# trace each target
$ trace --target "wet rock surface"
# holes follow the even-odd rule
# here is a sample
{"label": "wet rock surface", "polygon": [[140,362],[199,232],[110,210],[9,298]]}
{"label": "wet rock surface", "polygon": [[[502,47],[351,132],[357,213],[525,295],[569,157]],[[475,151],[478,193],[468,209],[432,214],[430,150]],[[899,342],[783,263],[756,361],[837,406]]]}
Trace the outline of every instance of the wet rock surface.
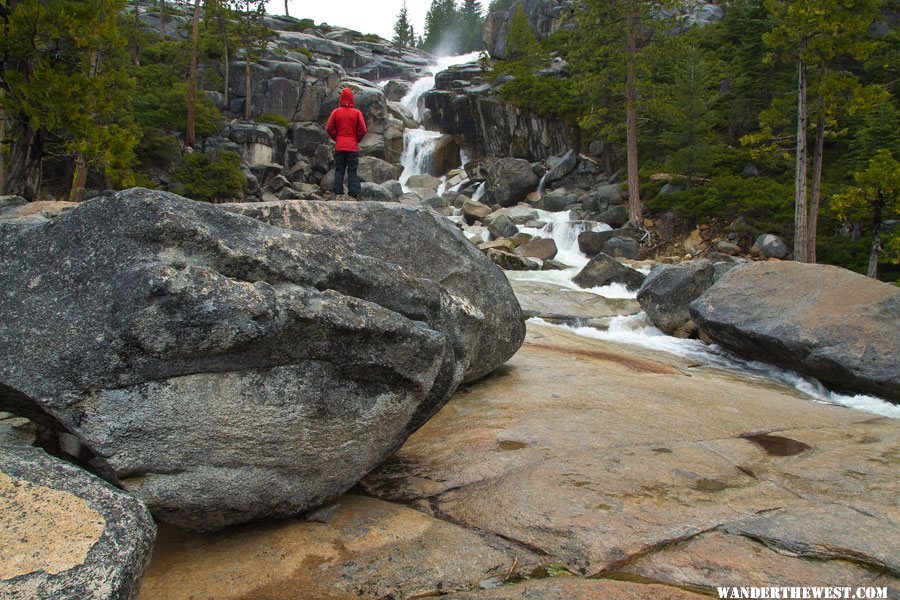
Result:
{"label": "wet rock surface", "polygon": [[897,358],[900,354],[900,289],[838,267],[787,262],[744,263],[729,271],[703,295],[691,304],[690,313],[693,320],[715,342],[740,354],[815,376],[824,382],[844,389],[859,390],[900,402],[900,372],[897,368]]}
{"label": "wet rock surface", "polygon": [[641,310],[638,303],[631,299],[610,299],[587,292],[579,291],[545,282],[531,281],[522,277],[520,272],[507,272],[507,276],[520,303],[525,318],[537,317],[551,321],[578,325],[606,323],[606,320],[614,316],[636,314]]}
{"label": "wet rock surface", "polygon": [[[21,315],[0,325],[0,406],[70,432],[92,451],[94,468],[145,502],[159,520],[205,531],[257,518],[287,516],[306,510],[347,489],[399,447],[405,438],[443,405],[463,378],[490,372],[521,343],[521,316],[506,280],[469,243],[444,244],[446,252],[472,253],[464,278],[478,281],[477,268],[488,269],[484,280],[506,288],[508,312],[519,320],[497,325],[507,336],[484,337],[485,315],[468,300],[433,279],[419,278],[390,262],[335,243],[334,239],[282,229],[214,207],[162,192],[134,189],[89,201],[51,221],[26,228],[0,225],[2,313]],[[432,230],[452,240],[450,227],[432,222]],[[431,216],[408,214],[408,224]],[[444,279],[455,277],[451,266]]]}
{"label": "wet rock surface", "polygon": [[[555,328],[530,324],[526,344],[502,371],[463,389],[385,464],[364,479],[360,489],[382,500],[344,495],[334,516],[315,517],[327,523],[281,523],[264,530],[239,528],[207,536],[168,539],[165,531],[142,593],[143,598],[188,597],[212,585],[224,598],[285,597],[300,584],[322,592],[324,598],[406,597],[439,593],[462,599],[693,598],[713,594],[718,585],[824,585],[877,586],[897,589],[896,448],[900,433],[895,421],[813,402],[793,390],[696,365],[668,355],[575,336]],[[371,579],[370,562],[384,573],[383,584]],[[274,573],[271,579],[255,580],[252,573]]]}
{"label": "wet rock surface", "polygon": [[11,599],[29,600],[35,598],[79,599],[84,598],[135,598],[149,560],[156,533],[156,526],[149,512],[141,502],[81,469],[49,455],[42,450],[0,441],[0,585],[0,597]]}

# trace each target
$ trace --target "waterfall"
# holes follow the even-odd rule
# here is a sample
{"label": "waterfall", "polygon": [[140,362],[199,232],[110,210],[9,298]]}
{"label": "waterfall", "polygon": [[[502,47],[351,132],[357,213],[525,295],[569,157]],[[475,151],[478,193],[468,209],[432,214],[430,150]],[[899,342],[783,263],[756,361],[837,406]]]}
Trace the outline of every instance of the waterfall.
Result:
{"label": "waterfall", "polygon": [[542,198],[546,190],[546,182],[547,176],[549,172],[544,174],[540,180],[537,190],[537,195]]}
{"label": "waterfall", "polygon": [[407,129],[404,135],[404,151],[401,157],[401,162],[403,169],[400,179],[401,184],[405,185],[409,178],[414,175],[429,173],[434,169],[434,152],[436,139],[441,137],[442,133],[419,129]]}
{"label": "waterfall", "polygon": [[601,223],[593,223],[582,221],[572,221],[570,211],[552,212],[538,210],[538,219],[547,223],[542,229],[523,227],[519,228],[521,232],[528,233],[536,237],[551,238],[555,241],[558,251],[556,260],[579,269],[586,265],[589,259],[581,252],[578,246],[578,235],[585,231],[606,231],[612,229],[609,225]]}
{"label": "waterfall", "polygon": [[485,193],[486,184],[487,183],[483,182],[478,185],[472,197],[472,200],[478,201],[483,197]]}
{"label": "waterfall", "polygon": [[444,57],[439,58],[436,64],[427,66],[425,69],[427,75],[415,81],[408,93],[401,99],[400,103],[411,111],[416,121],[421,123],[422,119],[421,109],[419,105],[419,101],[423,95],[434,88],[435,84],[435,75],[440,72],[454,65],[470,63],[477,60],[480,56],[480,52],[473,52],[468,54],[456,56]]}
{"label": "waterfall", "polygon": [[[441,133],[422,130],[413,130],[407,129],[404,135],[404,152],[401,160],[404,170],[400,180],[404,184],[413,175],[429,173],[433,170],[433,155],[435,139],[440,137]],[[408,93],[399,102],[410,111],[417,122],[422,123],[422,111],[420,105],[420,101],[423,95],[434,88],[436,74],[454,65],[472,62],[480,57],[479,51],[463,55],[439,58],[436,64],[426,67],[427,75],[415,81]]]}

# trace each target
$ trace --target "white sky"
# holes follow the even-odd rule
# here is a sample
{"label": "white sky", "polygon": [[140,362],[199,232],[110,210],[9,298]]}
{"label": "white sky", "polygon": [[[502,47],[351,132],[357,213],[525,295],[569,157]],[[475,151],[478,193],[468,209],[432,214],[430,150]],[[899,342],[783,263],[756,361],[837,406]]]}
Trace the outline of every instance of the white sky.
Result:
{"label": "white sky", "polygon": [[[289,10],[292,17],[313,19],[317,23],[326,22],[330,25],[343,27],[356,30],[362,33],[374,33],[388,39],[393,38],[393,26],[404,0],[289,0]],[[408,15],[417,36],[423,34],[425,17],[432,0],[407,0]],[[284,0],[270,0],[267,4],[267,13],[284,15]]]}

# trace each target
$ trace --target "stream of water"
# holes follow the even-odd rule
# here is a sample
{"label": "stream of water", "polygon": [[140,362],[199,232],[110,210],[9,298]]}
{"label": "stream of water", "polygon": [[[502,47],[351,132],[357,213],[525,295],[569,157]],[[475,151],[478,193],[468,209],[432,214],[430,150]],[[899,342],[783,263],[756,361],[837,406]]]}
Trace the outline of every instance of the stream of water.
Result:
{"label": "stream of water", "polygon": [[[744,359],[716,345],[709,345],[697,340],[684,340],[666,335],[651,324],[644,312],[635,315],[615,317],[606,330],[548,323],[536,318],[528,321],[567,330],[586,337],[647,348],[690,359],[709,367],[735,372],[750,378],[776,382],[796,389],[817,402],[839,405],[890,418],[900,419],[900,406],[876,397],[862,394],[844,394],[828,390],[818,380],[762,362]],[[571,279],[590,261],[578,248],[578,235],[585,231],[604,231],[612,229],[609,225],[575,220],[569,211],[553,212],[537,210],[537,220],[546,224],[540,228],[519,226],[519,231],[536,237],[553,239],[558,247],[557,261],[570,265],[568,269],[557,271],[532,271],[519,274],[517,279],[541,282],[611,298],[636,298],[636,294],[619,284],[587,289],[577,286]],[[431,172],[433,168],[434,142],[443,134],[419,128],[406,131],[402,162],[404,169],[400,180],[404,187],[411,176]],[[410,110],[418,122],[422,123],[422,109],[420,101],[421,96],[435,87],[435,74],[453,65],[470,62],[478,58],[477,52],[467,55],[443,58],[428,70],[430,74],[416,81],[401,103]],[[473,199],[478,200],[484,196],[485,184],[481,183],[474,192]],[[543,194],[547,185],[543,177],[538,192]],[[489,241],[489,235],[484,230],[482,239]],[[447,179],[442,178],[442,189]],[[639,269],[647,273],[650,269]]]}

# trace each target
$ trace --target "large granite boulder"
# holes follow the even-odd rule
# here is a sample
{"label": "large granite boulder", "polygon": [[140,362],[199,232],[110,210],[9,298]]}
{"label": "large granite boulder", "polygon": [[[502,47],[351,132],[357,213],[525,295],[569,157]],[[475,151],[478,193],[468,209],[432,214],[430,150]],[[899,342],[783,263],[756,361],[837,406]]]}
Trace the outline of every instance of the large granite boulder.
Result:
{"label": "large granite boulder", "polygon": [[676,265],[660,265],[653,269],[639,289],[637,298],[653,324],[665,333],[672,334],[691,320],[689,305],[713,284],[715,276],[715,268],[709,260],[701,259]]}
{"label": "large granite boulder", "polygon": [[137,499],[114,488],[94,475],[32,447],[17,445],[0,445],[0,589],[0,597],[11,600],[108,598],[127,599],[136,597],[153,548],[156,526],[147,508]]}
{"label": "large granite boulder", "polygon": [[[521,317],[511,293],[495,284],[490,328],[482,311],[434,277],[427,279],[389,261],[340,241],[340,226],[332,220],[320,224],[331,236],[291,231],[167,193],[134,189],[89,201],[51,221],[35,225],[0,225],[0,313],[18,317],[0,321],[0,409],[36,413],[78,438],[93,454],[92,463],[108,478],[144,501],[158,519],[189,529],[210,530],[253,519],[301,513],[346,490],[395,451],[407,437],[442,406],[465,377],[489,372],[515,351],[523,338]],[[503,277],[484,262],[467,261],[462,239],[417,213],[392,220],[405,223],[406,236],[430,240],[447,265],[442,275],[489,283]],[[394,235],[368,219],[356,222],[365,235],[346,233],[385,243]],[[390,251],[412,261],[422,255],[399,243]]]}
{"label": "large granite boulder", "polygon": [[485,194],[488,205],[498,204],[504,207],[514,206],[525,199],[527,195],[538,187],[539,179],[533,170],[530,163],[526,160],[514,158],[503,158],[495,163],[490,169],[487,176]]}
{"label": "large granite boulder", "polygon": [[629,290],[634,291],[641,287],[645,279],[643,274],[621,263],[613,257],[601,253],[591,259],[585,267],[573,278],[573,282],[583,288],[601,287],[616,283],[622,284]]}
{"label": "large granite boulder", "polygon": [[843,389],[864,391],[898,402],[900,398],[900,371],[897,367],[897,358],[900,354],[900,288],[834,266],[783,262],[744,263],[730,270],[704,294],[691,304],[690,313],[695,323],[715,342],[747,357],[768,362],[814,376],[831,386]]}
{"label": "large granite boulder", "polygon": [[226,209],[282,227],[329,238],[336,246],[397,266],[410,276],[437,282],[451,293],[469,303],[483,315],[478,338],[471,349],[472,356],[463,381],[473,381],[487,375],[515,354],[524,339],[525,331],[521,310],[507,280],[476,247],[471,244],[454,224],[437,215],[392,203],[388,204],[375,203],[286,201],[278,202],[219,205]]}

